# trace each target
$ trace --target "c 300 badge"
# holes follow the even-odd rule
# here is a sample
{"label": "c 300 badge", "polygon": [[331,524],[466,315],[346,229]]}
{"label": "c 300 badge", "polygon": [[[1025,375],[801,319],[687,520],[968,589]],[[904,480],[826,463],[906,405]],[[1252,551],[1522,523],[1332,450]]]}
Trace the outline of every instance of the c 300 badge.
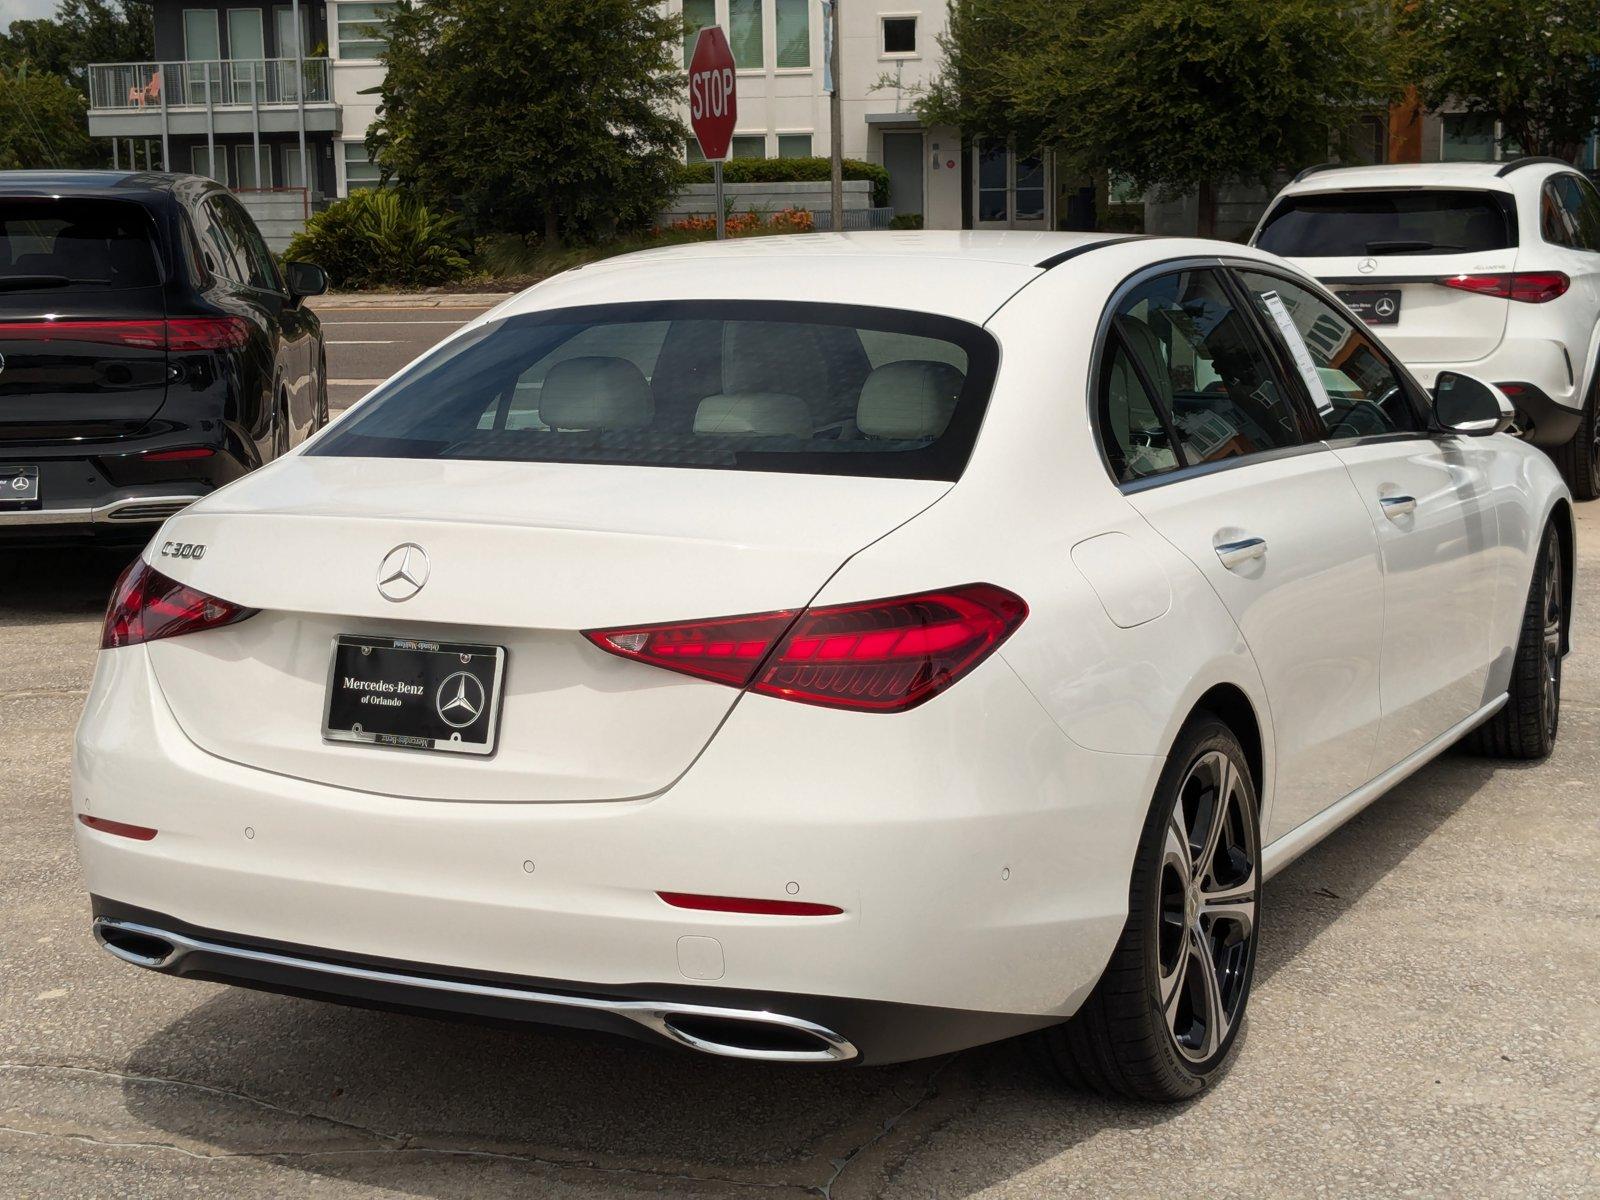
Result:
{"label": "c 300 badge", "polygon": [[162,557],[197,560],[203,558],[207,547],[203,544],[165,541],[159,552]]}

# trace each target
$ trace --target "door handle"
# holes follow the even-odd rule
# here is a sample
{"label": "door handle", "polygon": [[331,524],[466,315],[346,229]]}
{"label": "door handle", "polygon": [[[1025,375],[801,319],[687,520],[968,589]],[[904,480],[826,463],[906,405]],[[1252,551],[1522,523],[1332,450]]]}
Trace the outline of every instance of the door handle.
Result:
{"label": "door handle", "polygon": [[1214,548],[1222,565],[1226,568],[1233,569],[1249,561],[1264,558],[1268,545],[1263,537],[1247,537],[1238,540],[1216,544]]}
{"label": "door handle", "polygon": [[1418,503],[1414,497],[1407,495],[1390,496],[1380,497],[1380,505],[1384,515],[1391,520],[1395,520],[1403,516],[1414,514]]}

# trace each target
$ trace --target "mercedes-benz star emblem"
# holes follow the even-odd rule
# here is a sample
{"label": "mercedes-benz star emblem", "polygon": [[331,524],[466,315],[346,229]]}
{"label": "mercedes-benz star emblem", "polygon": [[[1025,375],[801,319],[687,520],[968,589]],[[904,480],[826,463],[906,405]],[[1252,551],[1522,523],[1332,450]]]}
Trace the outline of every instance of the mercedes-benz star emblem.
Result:
{"label": "mercedes-benz star emblem", "polygon": [[1357,265],[1357,270],[1363,274],[1372,274],[1377,268],[1378,264],[1374,258],[1368,257],[1360,260]]}
{"label": "mercedes-benz star emblem", "polygon": [[475,722],[483,711],[485,696],[483,685],[476,675],[466,671],[458,671],[447,677],[441,684],[436,694],[436,709],[441,719],[454,729],[461,729]]}
{"label": "mercedes-benz star emblem", "polygon": [[377,588],[384,598],[393,602],[407,601],[423,589],[429,579],[430,565],[427,554],[420,546],[413,543],[403,543],[390,550],[381,561],[377,577]]}
{"label": "mercedes-benz star emblem", "polygon": [[1395,311],[1395,305],[1392,299],[1384,297],[1377,300],[1374,306],[1374,311],[1378,316],[1387,318],[1394,315]]}

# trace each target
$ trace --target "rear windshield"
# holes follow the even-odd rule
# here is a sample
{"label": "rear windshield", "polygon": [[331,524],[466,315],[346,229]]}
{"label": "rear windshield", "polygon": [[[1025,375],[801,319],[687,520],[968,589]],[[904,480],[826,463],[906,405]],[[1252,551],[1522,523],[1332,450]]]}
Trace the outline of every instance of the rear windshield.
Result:
{"label": "rear windshield", "polygon": [[1397,190],[1290,196],[1274,209],[1256,243],[1261,248],[1286,257],[1328,257],[1466,253],[1503,249],[1516,245],[1513,200],[1506,194],[1459,190]]}
{"label": "rear windshield", "polygon": [[115,201],[0,198],[0,291],[39,288],[90,286],[101,290],[146,287],[161,282],[148,217],[138,205]]}
{"label": "rear windshield", "polygon": [[991,335],[963,321],[889,309],[800,303],[747,301],[642,303],[565,309],[515,316],[485,325],[447,343],[392,382],[310,452],[323,455],[620,464],[955,480],[971,454],[999,356]]}

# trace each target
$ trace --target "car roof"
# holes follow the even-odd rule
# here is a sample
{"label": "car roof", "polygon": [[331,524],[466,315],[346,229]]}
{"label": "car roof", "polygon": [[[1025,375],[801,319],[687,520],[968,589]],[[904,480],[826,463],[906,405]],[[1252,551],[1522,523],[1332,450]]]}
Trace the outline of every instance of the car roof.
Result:
{"label": "car roof", "polygon": [[493,311],[495,318],[560,307],[655,300],[724,300],[765,299],[866,305],[947,315],[981,324],[1022,287],[1051,267],[1089,249],[1126,240],[1119,235],[1038,231],[876,231],[768,236],[653,248],[593,263],[550,278]]}
{"label": "car roof", "polygon": [[1496,162],[1458,162],[1412,163],[1343,167],[1331,166],[1312,168],[1284,187],[1279,195],[1366,189],[1433,186],[1451,188],[1472,188],[1504,192],[1512,191],[1515,183],[1524,178],[1539,179],[1559,171],[1575,172],[1577,168],[1558,160],[1537,158]]}
{"label": "car roof", "polygon": [[38,196],[59,196],[70,195],[131,198],[156,194],[169,194],[182,187],[210,185],[220,189],[219,185],[192,175],[148,171],[35,169],[0,171],[0,194]]}

